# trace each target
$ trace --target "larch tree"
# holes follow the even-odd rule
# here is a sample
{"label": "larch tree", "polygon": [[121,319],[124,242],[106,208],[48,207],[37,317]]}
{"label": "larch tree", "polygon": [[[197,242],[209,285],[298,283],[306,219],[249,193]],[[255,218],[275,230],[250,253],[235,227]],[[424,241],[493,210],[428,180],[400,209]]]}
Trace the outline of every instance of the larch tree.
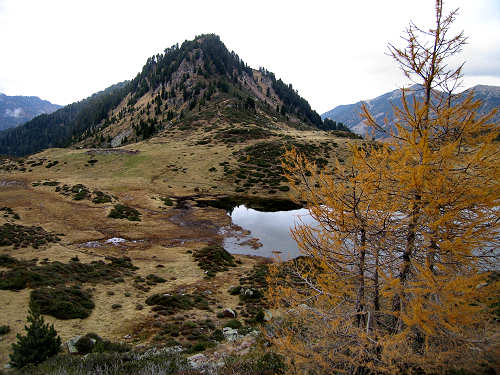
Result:
{"label": "larch tree", "polygon": [[[457,11],[444,16],[442,0],[436,0],[435,25],[427,31],[411,23],[403,38],[406,44],[403,48],[390,44],[389,51],[408,78],[419,85],[402,91],[402,107],[394,107],[395,123],[392,129],[377,123],[365,106],[361,115],[373,129],[387,133],[384,143],[352,143],[352,161],[349,167],[338,164],[332,171],[321,171],[294,150],[288,151],[283,158],[283,166],[297,199],[307,202],[309,212],[316,221],[315,225],[298,225],[291,231],[304,255],[299,260],[273,266],[269,279],[269,298],[283,315],[275,321],[268,337],[290,361],[290,367],[298,373],[331,373],[336,371],[354,374],[385,373],[441,373],[454,369],[484,371],[498,366],[498,318],[494,316],[493,307],[499,301],[498,259],[500,220],[500,145],[495,140],[500,130],[499,125],[491,121],[496,111],[479,116],[480,103],[471,96],[461,97],[453,93],[460,83],[463,67],[449,68],[449,59],[462,50],[465,40],[463,33],[449,36]],[[414,90],[421,90],[421,95],[414,95]]]}

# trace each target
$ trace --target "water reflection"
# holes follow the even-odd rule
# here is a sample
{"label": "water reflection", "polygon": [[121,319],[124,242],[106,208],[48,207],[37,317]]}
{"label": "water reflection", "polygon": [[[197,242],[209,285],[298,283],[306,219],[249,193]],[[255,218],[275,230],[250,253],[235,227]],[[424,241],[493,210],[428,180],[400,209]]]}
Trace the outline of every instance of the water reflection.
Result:
{"label": "water reflection", "polygon": [[[299,209],[287,211],[264,212],[248,208],[244,204],[234,208],[231,214],[232,223],[252,232],[248,237],[239,238],[234,236],[226,238],[224,242],[225,249],[232,253],[258,255],[260,256],[273,257],[276,251],[282,252],[279,255],[282,260],[298,257],[300,253],[296,243],[291,236],[290,229],[296,224],[302,222],[306,224],[312,224],[314,221],[308,213],[308,209]],[[249,237],[258,238],[263,247],[255,249],[247,245],[239,245],[244,241],[249,239]]]}

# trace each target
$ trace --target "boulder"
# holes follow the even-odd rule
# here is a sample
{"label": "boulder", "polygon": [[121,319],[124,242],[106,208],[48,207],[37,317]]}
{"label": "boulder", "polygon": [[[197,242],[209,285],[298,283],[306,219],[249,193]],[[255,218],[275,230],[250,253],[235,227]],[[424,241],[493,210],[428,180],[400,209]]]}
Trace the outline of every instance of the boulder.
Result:
{"label": "boulder", "polygon": [[76,348],[76,344],[78,341],[82,336],[78,335],[80,336],[75,336],[69,339],[66,343],[67,348],[69,353],[72,354],[78,354],[78,349]]}
{"label": "boulder", "polygon": [[198,354],[196,354],[187,358],[188,362],[193,369],[199,369],[203,367],[206,363],[208,359],[207,358],[204,354],[200,353]]}
{"label": "boulder", "polygon": [[224,338],[228,341],[234,341],[241,337],[238,333],[238,331],[229,327],[225,327],[223,328],[223,332]]}
{"label": "boulder", "polygon": [[225,308],[222,312],[223,316],[226,317],[232,318],[236,318],[237,315],[235,311],[229,308]]}

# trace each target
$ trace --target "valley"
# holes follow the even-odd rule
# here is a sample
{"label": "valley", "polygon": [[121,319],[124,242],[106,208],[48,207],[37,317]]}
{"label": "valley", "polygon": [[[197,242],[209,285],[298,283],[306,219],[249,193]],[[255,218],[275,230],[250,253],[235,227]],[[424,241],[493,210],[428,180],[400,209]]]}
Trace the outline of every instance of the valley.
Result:
{"label": "valley", "polygon": [[[215,34],[203,34],[149,57],[137,75],[16,127],[0,131],[0,375],[91,374],[303,374],[492,373],[499,363],[494,357],[498,344],[498,196],[498,87],[475,86],[487,104],[451,94],[461,80],[461,66],[451,71],[442,61],[460,50],[466,39],[461,34],[449,40],[444,37],[456,14],[441,20],[442,1],[436,1],[436,27],[426,32],[410,23],[407,49],[388,48],[408,78],[422,78],[422,84],[388,93],[367,102],[366,120],[379,133],[363,139],[367,125],[359,120],[360,103],[338,107],[320,116],[294,87],[265,68],[252,69]],[[418,42],[414,34],[422,33],[437,45]],[[401,107],[389,118],[393,103]],[[395,127],[399,134],[385,135]]]}
{"label": "valley", "polygon": [[[0,219],[0,224],[10,223],[27,227],[39,226],[49,233],[57,234],[59,241],[40,244],[27,243],[0,247],[0,254],[38,265],[57,262],[69,265],[76,256],[81,263],[101,261],[109,257],[128,257],[137,270],[119,282],[91,280],[81,283],[82,289],[90,289],[95,307],[87,318],[63,320],[47,316],[48,321],[53,322],[63,341],[75,336],[93,332],[109,340],[136,345],[160,345],[157,336],[168,319],[155,313],[144,301],[156,293],[210,293],[210,311],[195,309],[176,315],[188,320],[211,319],[219,330],[229,319],[217,319],[216,314],[226,308],[242,311],[239,299],[226,291],[235,285],[235,281],[249,273],[256,265],[268,263],[255,248],[252,256],[236,255],[236,266],[207,279],[205,271],[199,267],[192,254],[206,246],[223,244],[225,236],[243,235],[246,229],[232,226],[225,209],[211,207],[205,203],[221,197],[246,196],[256,199],[289,199],[288,184],[277,171],[269,176],[258,172],[262,169],[279,171],[280,154],[292,144],[308,145],[310,154],[319,156],[332,166],[337,158],[349,162],[349,144],[360,141],[339,137],[321,130],[298,130],[283,125],[270,130],[266,140],[235,137],[237,142],[219,141],[216,136],[224,131],[216,125],[208,133],[206,125],[187,131],[166,129],[150,139],[117,148],[94,148],[50,149],[22,159],[4,159],[0,168],[0,202],[18,215],[18,220],[9,215]],[[29,286],[18,291],[0,290],[0,300],[6,302],[2,308],[2,324],[8,324],[11,330],[0,342],[0,363],[7,364],[10,347],[17,333],[22,332],[32,290]],[[108,216],[117,203],[139,211],[139,220],[115,219]],[[265,149],[271,145],[274,153],[263,157],[247,151]],[[167,281],[148,286],[147,275],[154,275]],[[256,128],[254,124],[234,124],[233,128],[244,129]],[[136,280],[140,277],[147,281],[144,288],[138,286]],[[105,242],[114,238],[124,239],[117,242]],[[222,227],[232,229],[221,234]],[[269,164],[258,167],[261,161]],[[207,138],[212,142],[202,144]]]}

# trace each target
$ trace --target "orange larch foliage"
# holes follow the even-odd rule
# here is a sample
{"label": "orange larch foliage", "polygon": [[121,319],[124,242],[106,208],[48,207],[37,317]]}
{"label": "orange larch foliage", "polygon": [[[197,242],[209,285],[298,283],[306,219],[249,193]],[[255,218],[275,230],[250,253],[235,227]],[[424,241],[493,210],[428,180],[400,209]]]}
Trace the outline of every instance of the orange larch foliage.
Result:
{"label": "orange larch foliage", "polygon": [[[500,144],[496,139],[500,131],[499,124],[490,122],[495,112],[482,116],[477,115],[480,102],[452,95],[460,80],[462,66],[451,70],[447,64],[450,57],[459,52],[465,41],[463,34],[448,37],[457,10],[444,17],[442,0],[437,0],[435,26],[428,31],[411,24],[406,32],[404,49],[389,45],[389,50],[408,78],[420,82],[423,92],[422,101],[410,96],[406,89],[402,89],[402,108],[393,108],[396,116],[395,128],[384,143],[368,142],[352,146],[353,158],[351,166],[345,167],[338,162],[334,170],[317,172],[317,168],[294,150],[285,153],[283,165],[297,200],[306,201],[310,214],[316,219],[317,225],[298,225],[291,231],[305,257],[285,268],[281,263],[275,265],[269,278],[269,298],[282,315],[273,321],[274,327],[269,338],[289,360],[290,368],[297,373],[341,373],[358,374],[381,373],[442,373],[454,369],[485,371],[499,367],[499,340],[498,307],[495,315],[494,306],[499,304],[498,262],[500,221]],[[367,123],[380,131],[385,131],[364,106],[362,115]]]}

